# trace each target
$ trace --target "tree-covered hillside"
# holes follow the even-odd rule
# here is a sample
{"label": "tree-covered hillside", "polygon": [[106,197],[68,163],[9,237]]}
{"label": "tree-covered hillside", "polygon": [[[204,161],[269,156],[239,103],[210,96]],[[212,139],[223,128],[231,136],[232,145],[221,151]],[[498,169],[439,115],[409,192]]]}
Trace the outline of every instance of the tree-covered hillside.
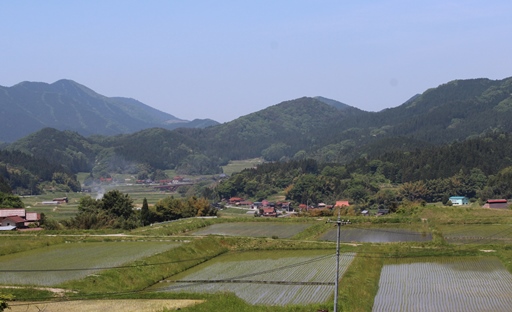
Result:
{"label": "tree-covered hillside", "polygon": [[[283,102],[224,124],[201,129],[182,128],[170,131],[162,128],[152,128],[129,134],[85,137],[75,132],[45,128],[8,146],[7,151],[20,151],[33,157],[44,159],[52,166],[62,166],[62,170],[73,174],[84,170],[95,176],[104,176],[114,173],[124,173],[149,175],[153,172],[171,169],[184,174],[212,174],[221,172],[220,166],[234,160],[261,157],[268,162],[313,159],[320,164],[327,163],[360,167],[366,166],[365,161],[381,161],[386,167],[385,179],[398,183],[449,177],[461,171],[467,173],[472,169],[477,169],[489,176],[508,166],[509,134],[512,130],[509,121],[512,117],[512,78],[501,80],[476,79],[453,81],[413,97],[401,106],[379,112],[366,112],[328,99],[306,97]],[[93,91],[74,85],[70,90],[90,95]],[[32,89],[46,89],[47,85],[33,84]],[[461,162],[461,154],[474,161]],[[495,137],[493,133],[500,133],[503,137]]]}
{"label": "tree-covered hillside", "polygon": [[90,89],[71,80],[60,80],[51,84],[36,82],[23,82],[11,87],[0,87],[0,142],[12,142],[47,126],[61,130],[71,130],[87,136],[95,134],[106,135],[111,135],[123,133],[131,133],[153,127],[163,127],[169,129],[174,129],[180,127],[201,127],[219,124],[211,120],[196,120],[192,123],[177,118],[169,114],[157,110],[133,99],[118,97],[109,98],[99,94]]}
{"label": "tree-covered hillside", "polygon": [[446,202],[449,196],[459,195],[482,201],[497,197],[510,198],[512,194],[512,134],[497,133],[459,143],[416,150],[412,152],[391,152],[375,158],[362,158],[346,165],[330,163],[323,163],[310,159],[298,161],[269,163],[261,165],[254,169],[247,169],[223,182],[215,189],[220,198],[238,196],[255,200],[260,200],[279,194],[285,194],[286,200],[304,204],[309,203],[316,204],[321,202],[333,204],[337,200],[346,199],[362,208],[378,208],[384,206],[389,209],[396,209],[396,203],[406,200],[414,201],[419,200],[430,202],[442,201]]}

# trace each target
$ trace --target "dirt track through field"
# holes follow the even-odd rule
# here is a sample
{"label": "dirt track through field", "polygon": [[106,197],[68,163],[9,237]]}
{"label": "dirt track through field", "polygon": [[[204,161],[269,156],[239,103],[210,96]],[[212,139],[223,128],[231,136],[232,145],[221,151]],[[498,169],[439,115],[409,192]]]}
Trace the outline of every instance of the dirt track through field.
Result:
{"label": "dirt track through field", "polygon": [[181,300],[159,299],[129,299],[127,300],[86,300],[51,302],[12,302],[9,304],[10,312],[30,312],[34,311],[61,312],[86,312],[109,311],[138,312],[148,312],[161,311],[165,309],[172,310],[198,304],[204,302],[201,300]]}

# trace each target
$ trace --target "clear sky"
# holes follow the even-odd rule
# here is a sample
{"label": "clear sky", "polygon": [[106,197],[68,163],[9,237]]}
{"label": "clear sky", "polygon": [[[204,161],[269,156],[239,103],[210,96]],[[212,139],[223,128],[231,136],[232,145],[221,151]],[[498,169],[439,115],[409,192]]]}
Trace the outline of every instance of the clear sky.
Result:
{"label": "clear sky", "polygon": [[103,95],[130,97],[182,119],[207,118],[225,122],[281,102],[305,96],[323,96],[369,111],[398,106],[414,95],[454,79],[482,78],[501,79],[512,76],[512,0],[345,0],[218,0],[214,1],[176,0],[131,1],[127,0],[39,1],[1,1],[0,10],[0,86],[11,86],[23,81],[36,81],[52,83],[60,79],[71,79]]}

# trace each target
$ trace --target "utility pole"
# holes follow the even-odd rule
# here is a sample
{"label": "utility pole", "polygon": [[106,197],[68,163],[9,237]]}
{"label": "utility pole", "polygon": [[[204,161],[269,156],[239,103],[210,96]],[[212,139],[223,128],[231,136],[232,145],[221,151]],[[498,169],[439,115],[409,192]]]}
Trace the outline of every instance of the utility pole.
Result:
{"label": "utility pole", "polygon": [[336,266],[335,283],[334,304],[334,312],[337,312],[338,300],[339,275],[340,252],[340,242],[341,226],[350,223],[350,220],[341,220],[340,217],[340,210],[338,210],[338,217],[336,221],[333,221],[329,220],[326,222],[332,223],[336,223],[337,227],[336,254]]}

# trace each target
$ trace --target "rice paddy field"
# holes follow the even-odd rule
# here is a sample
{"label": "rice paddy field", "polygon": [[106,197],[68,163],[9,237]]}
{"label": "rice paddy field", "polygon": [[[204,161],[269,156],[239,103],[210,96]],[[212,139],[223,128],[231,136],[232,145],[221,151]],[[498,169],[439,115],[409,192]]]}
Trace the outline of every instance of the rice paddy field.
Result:
{"label": "rice paddy field", "polygon": [[512,224],[470,224],[468,225],[444,225],[439,228],[447,242],[454,243],[467,243],[486,244],[505,243],[509,244],[512,243]]}
{"label": "rice paddy field", "polygon": [[236,222],[232,223],[224,223],[214,224],[196,231],[191,234],[196,235],[217,235],[236,236],[259,237],[268,237],[289,238],[301,232],[311,226],[313,224],[301,223],[264,222]]}
{"label": "rice paddy field", "polygon": [[[172,281],[168,281],[157,286],[157,291],[174,292],[185,292],[216,293],[231,292],[248,303],[252,304],[271,305],[277,306],[318,303],[324,302],[333,296],[336,262],[335,255],[330,251],[314,251],[310,250],[288,251],[277,251],[233,253],[221,256],[173,278]],[[355,257],[355,253],[343,253],[340,259],[340,275],[342,275]]]}
{"label": "rice paddy field", "polygon": [[49,246],[6,255],[0,257],[0,267],[3,271],[0,275],[0,284],[7,285],[26,285],[53,286],[68,281],[83,278],[107,268],[116,267],[154,254],[163,252],[172,248],[178,247],[179,243],[163,242],[94,242],[80,243],[76,242]]}
{"label": "rice paddy field", "polygon": [[428,261],[416,261],[411,263],[387,264],[383,267],[379,283],[379,289],[374,301],[373,311],[437,311],[466,311],[471,312],[488,311],[503,312],[510,311],[512,306],[512,276],[497,258],[487,257],[486,258],[452,259],[440,259],[436,262]]}
{"label": "rice paddy field", "polygon": [[[401,242],[417,242],[432,241],[432,236],[430,233],[418,232],[412,230],[399,228],[379,228],[375,227],[371,228],[359,228],[348,226],[341,227],[340,237],[340,241],[345,242],[363,242],[378,243]],[[336,241],[337,237],[337,229],[335,228],[328,231],[318,239],[322,240]]]}
{"label": "rice paddy field", "polygon": [[[245,216],[244,210],[234,209],[214,219],[193,218],[148,226],[130,231],[116,230],[118,237],[106,236],[109,231],[88,231],[72,230],[7,233],[0,234],[0,285],[17,287],[0,288],[0,294],[14,294],[17,301],[12,302],[13,311],[47,310],[52,311],[96,311],[101,310],[124,311],[137,304],[139,311],[160,311],[179,308],[184,311],[239,311],[256,312],[263,311],[302,312],[326,309],[332,312],[335,274],[336,227],[322,218],[297,217],[268,219]],[[341,241],[372,244],[341,244],[340,311],[512,311],[512,213],[500,211],[495,212],[478,208],[462,209],[419,206],[414,217],[397,215],[387,218],[365,218],[341,227]],[[29,209],[62,218],[73,215],[79,194],[73,194],[68,205],[40,206],[41,197],[30,197]],[[159,306],[155,308],[150,305],[182,300],[195,300],[193,306]],[[41,302],[22,307],[15,303],[39,299],[52,301],[47,305]],[[57,287],[65,292],[61,297],[42,288]],[[72,299],[59,305],[52,300]],[[137,202],[145,195],[151,196],[149,192],[137,195]],[[60,198],[66,194],[54,194]]]}

